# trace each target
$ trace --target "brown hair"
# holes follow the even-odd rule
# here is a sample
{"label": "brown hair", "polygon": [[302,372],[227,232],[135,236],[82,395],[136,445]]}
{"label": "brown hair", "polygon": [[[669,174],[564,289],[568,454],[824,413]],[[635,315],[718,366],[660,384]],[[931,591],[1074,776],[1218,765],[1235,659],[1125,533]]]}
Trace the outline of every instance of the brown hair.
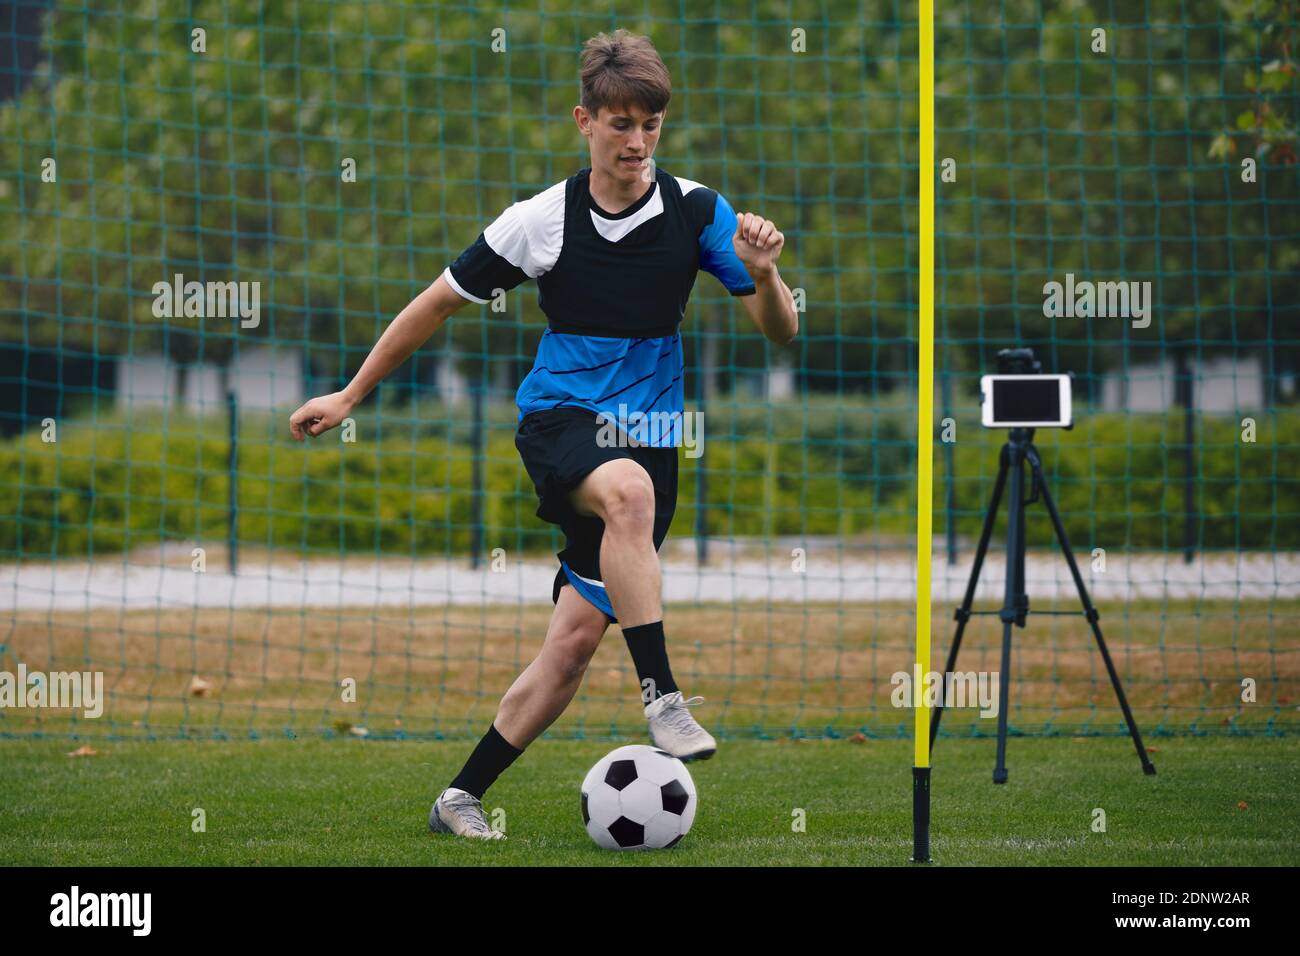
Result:
{"label": "brown hair", "polygon": [[594,116],[603,108],[634,105],[648,113],[656,113],[665,109],[671,96],[671,84],[667,68],[649,38],[618,29],[613,34],[601,33],[585,42],[581,63],[581,105]]}

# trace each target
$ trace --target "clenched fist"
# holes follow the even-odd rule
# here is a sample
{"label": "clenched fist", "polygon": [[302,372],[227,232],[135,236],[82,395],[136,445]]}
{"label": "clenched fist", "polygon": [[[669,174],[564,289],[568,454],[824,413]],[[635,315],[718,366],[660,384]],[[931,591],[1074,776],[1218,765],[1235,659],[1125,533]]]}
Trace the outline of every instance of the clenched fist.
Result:
{"label": "clenched fist", "polygon": [[736,253],[752,277],[757,278],[770,272],[774,266],[784,245],[784,235],[778,230],[773,222],[753,213],[745,212],[737,216],[737,228],[732,238]]}
{"label": "clenched fist", "polygon": [[294,412],[290,418],[290,432],[297,441],[303,441],[306,436],[317,436],[328,430],[338,426],[349,414],[355,404],[342,391],[311,399]]}

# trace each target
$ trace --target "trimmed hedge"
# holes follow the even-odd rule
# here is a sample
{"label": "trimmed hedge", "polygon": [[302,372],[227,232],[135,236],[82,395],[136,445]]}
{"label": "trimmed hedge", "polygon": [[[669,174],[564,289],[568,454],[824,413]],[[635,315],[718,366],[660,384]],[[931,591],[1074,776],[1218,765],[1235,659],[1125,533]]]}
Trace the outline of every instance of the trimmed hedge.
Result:
{"label": "trimmed hedge", "polygon": [[[399,418],[377,413],[360,421],[378,437],[347,444],[332,436],[303,446],[280,434],[283,417],[245,416],[240,448],[238,537],[245,546],[304,551],[418,555],[468,553],[472,531],[472,451],[465,422]],[[698,469],[707,468],[707,527],[710,535],[748,537],[885,534],[905,542],[914,528],[914,412],[899,403],[817,404],[778,407],[721,405],[707,415],[703,458],[683,458],[675,536],[694,534]],[[36,430],[0,445],[0,470],[9,520],[0,521],[0,552],[27,559],[106,553],[166,541],[225,541],[228,485],[224,422],[134,415],[130,420],[82,419],[63,423],[56,443],[43,443]],[[1037,446],[1075,547],[1179,548],[1184,534],[1182,423],[1176,416],[1084,416],[1073,432],[1041,431]],[[1195,450],[1198,547],[1271,550],[1300,548],[1300,416],[1289,411],[1258,418],[1256,442],[1242,442],[1240,423],[1229,420],[1198,418]],[[507,410],[493,408],[483,462],[485,547],[544,552],[558,546],[553,529],[535,517],[535,494],[513,445],[514,423]],[[956,519],[960,534],[977,536],[996,470],[1001,436],[961,419],[954,447]],[[946,448],[936,441],[936,533],[946,529]],[[1051,533],[1045,510],[1035,505],[1028,529],[1031,543],[1045,543]]]}
{"label": "trimmed hedge", "polygon": [[[1183,546],[1185,518],[1185,452],[1181,416],[1084,415],[1072,431],[1041,430],[1036,437],[1045,473],[1072,542],[1081,552],[1095,546],[1177,549]],[[1291,550],[1300,544],[1300,414],[1289,410],[1275,415],[1255,415],[1255,442],[1245,442],[1239,418],[1197,417],[1192,452],[1197,548],[1255,550]],[[959,424],[959,440],[954,448],[957,527],[961,533],[977,537],[995,478],[1001,438],[971,422]],[[1033,505],[1027,529],[1029,543],[1046,543],[1051,536],[1050,520],[1043,505]],[[941,452],[936,457],[936,527],[943,527],[945,459]]]}

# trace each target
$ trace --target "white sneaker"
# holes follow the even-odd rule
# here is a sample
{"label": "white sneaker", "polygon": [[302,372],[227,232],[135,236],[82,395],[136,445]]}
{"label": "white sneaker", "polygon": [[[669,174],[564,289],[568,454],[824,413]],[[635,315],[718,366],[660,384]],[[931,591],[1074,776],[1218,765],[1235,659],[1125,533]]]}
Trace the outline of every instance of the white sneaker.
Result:
{"label": "white sneaker", "polygon": [[704,697],[683,698],[682,692],[678,691],[659,697],[645,708],[645,714],[649,722],[650,734],[654,745],[685,762],[698,759],[707,759],[714,755],[717,745],[713,737],[698,724],[687,708],[704,702]]}
{"label": "white sneaker", "polygon": [[442,792],[433,805],[429,819],[429,829],[434,832],[450,833],[460,836],[491,840],[505,840],[505,834],[489,827],[486,822],[480,800],[468,792],[455,788],[448,788]]}

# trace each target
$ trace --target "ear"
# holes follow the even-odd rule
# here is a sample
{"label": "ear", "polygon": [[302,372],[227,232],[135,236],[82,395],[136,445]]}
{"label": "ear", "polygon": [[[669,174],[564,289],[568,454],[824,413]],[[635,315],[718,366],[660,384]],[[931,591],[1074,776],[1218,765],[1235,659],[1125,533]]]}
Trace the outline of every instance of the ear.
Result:
{"label": "ear", "polygon": [[573,115],[576,123],[581,133],[585,136],[589,136],[591,133],[590,127],[592,120],[590,113],[581,104],[574,107]]}

